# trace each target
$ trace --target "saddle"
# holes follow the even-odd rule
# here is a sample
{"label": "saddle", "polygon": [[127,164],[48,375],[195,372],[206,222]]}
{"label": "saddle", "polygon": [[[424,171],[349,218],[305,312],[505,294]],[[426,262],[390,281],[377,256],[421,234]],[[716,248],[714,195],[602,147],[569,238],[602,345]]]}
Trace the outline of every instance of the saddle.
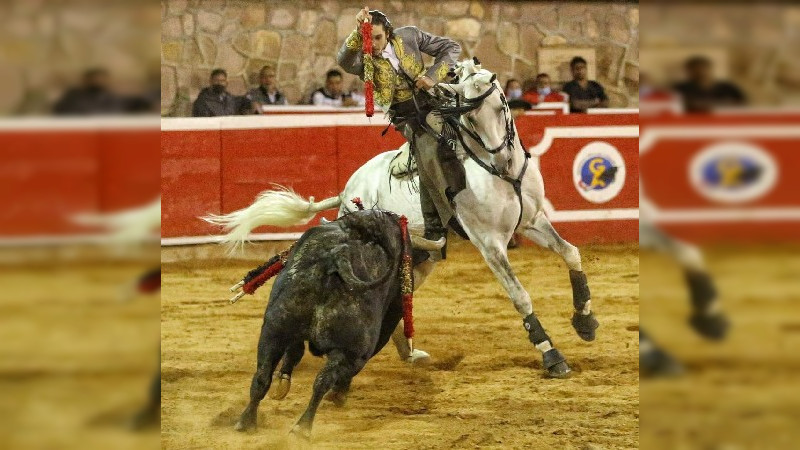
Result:
{"label": "saddle", "polygon": [[410,144],[407,142],[400,147],[400,152],[389,162],[389,172],[394,177],[401,180],[410,180],[417,174],[418,170],[416,161],[410,154]]}

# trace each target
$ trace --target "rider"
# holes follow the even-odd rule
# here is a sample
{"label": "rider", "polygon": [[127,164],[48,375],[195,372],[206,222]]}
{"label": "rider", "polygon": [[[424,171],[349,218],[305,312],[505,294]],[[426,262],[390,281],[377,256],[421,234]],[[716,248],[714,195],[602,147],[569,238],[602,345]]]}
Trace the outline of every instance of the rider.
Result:
{"label": "rider", "polygon": [[[388,112],[393,124],[411,144],[412,150],[420,168],[420,200],[425,226],[425,238],[436,240],[447,235],[447,229],[443,225],[443,220],[452,217],[452,211],[447,211],[437,192],[435,183],[424,173],[419,155],[437,155],[446,184],[445,196],[454,210],[453,197],[466,187],[464,167],[457,157],[454,146],[443,138],[439,143],[424,131],[426,117],[430,109],[428,101],[432,97],[426,92],[438,83],[446,80],[461,51],[460,44],[448,38],[432,35],[413,26],[402,27],[395,30],[385,13],[365,7],[355,17],[359,25],[368,19],[372,24],[373,57],[374,73],[373,79],[375,103]],[[337,60],[344,70],[364,78],[361,32],[357,28],[347,38],[338,53]],[[434,65],[425,71],[422,53],[435,57]],[[443,248],[442,257],[446,256]]]}

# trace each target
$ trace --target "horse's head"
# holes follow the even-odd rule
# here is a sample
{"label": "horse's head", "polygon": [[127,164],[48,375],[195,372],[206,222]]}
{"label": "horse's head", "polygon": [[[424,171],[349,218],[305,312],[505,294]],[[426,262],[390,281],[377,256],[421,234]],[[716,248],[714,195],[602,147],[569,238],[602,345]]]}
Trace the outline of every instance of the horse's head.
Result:
{"label": "horse's head", "polygon": [[459,99],[458,106],[441,108],[442,116],[453,115],[459,115],[466,128],[480,139],[474,139],[489,153],[493,165],[499,170],[504,170],[510,159],[515,133],[510,113],[504,94],[495,74],[483,68],[476,59],[458,62],[454,70],[460,81],[456,84],[449,84],[442,86],[444,90],[458,95]]}

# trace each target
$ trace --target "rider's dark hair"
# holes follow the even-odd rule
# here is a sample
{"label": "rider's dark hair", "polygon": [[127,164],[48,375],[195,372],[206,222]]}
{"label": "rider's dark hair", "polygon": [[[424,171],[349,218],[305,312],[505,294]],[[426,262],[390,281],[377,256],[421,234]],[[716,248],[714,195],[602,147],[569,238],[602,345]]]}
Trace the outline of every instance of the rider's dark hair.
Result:
{"label": "rider's dark hair", "polygon": [[388,18],[384,13],[378,10],[368,11],[372,18],[371,23],[374,25],[382,25],[386,31],[387,39],[391,38],[393,33],[393,27],[390,20]]}
{"label": "rider's dark hair", "polygon": [[330,69],[326,74],[326,80],[331,78],[334,77],[342,77],[342,72],[336,69]]}
{"label": "rider's dark hair", "polygon": [[580,56],[575,56],[570,62],[570,68],[574,68],[577,64],[584,63],[582,64],[587,64],[587,62],[584,58]]}

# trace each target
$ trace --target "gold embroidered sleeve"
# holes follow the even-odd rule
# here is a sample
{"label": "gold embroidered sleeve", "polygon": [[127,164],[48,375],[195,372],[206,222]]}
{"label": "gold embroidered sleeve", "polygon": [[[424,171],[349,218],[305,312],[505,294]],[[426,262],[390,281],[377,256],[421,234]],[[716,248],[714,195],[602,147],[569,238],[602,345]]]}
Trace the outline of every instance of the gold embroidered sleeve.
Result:
{"label": "gold embroidered sleeve", "polygon": [[359,51],[362,47],[362,39],[359,30],[355,30],[347,37],[346,41],[346,46],[348,50],[355,51]]}

